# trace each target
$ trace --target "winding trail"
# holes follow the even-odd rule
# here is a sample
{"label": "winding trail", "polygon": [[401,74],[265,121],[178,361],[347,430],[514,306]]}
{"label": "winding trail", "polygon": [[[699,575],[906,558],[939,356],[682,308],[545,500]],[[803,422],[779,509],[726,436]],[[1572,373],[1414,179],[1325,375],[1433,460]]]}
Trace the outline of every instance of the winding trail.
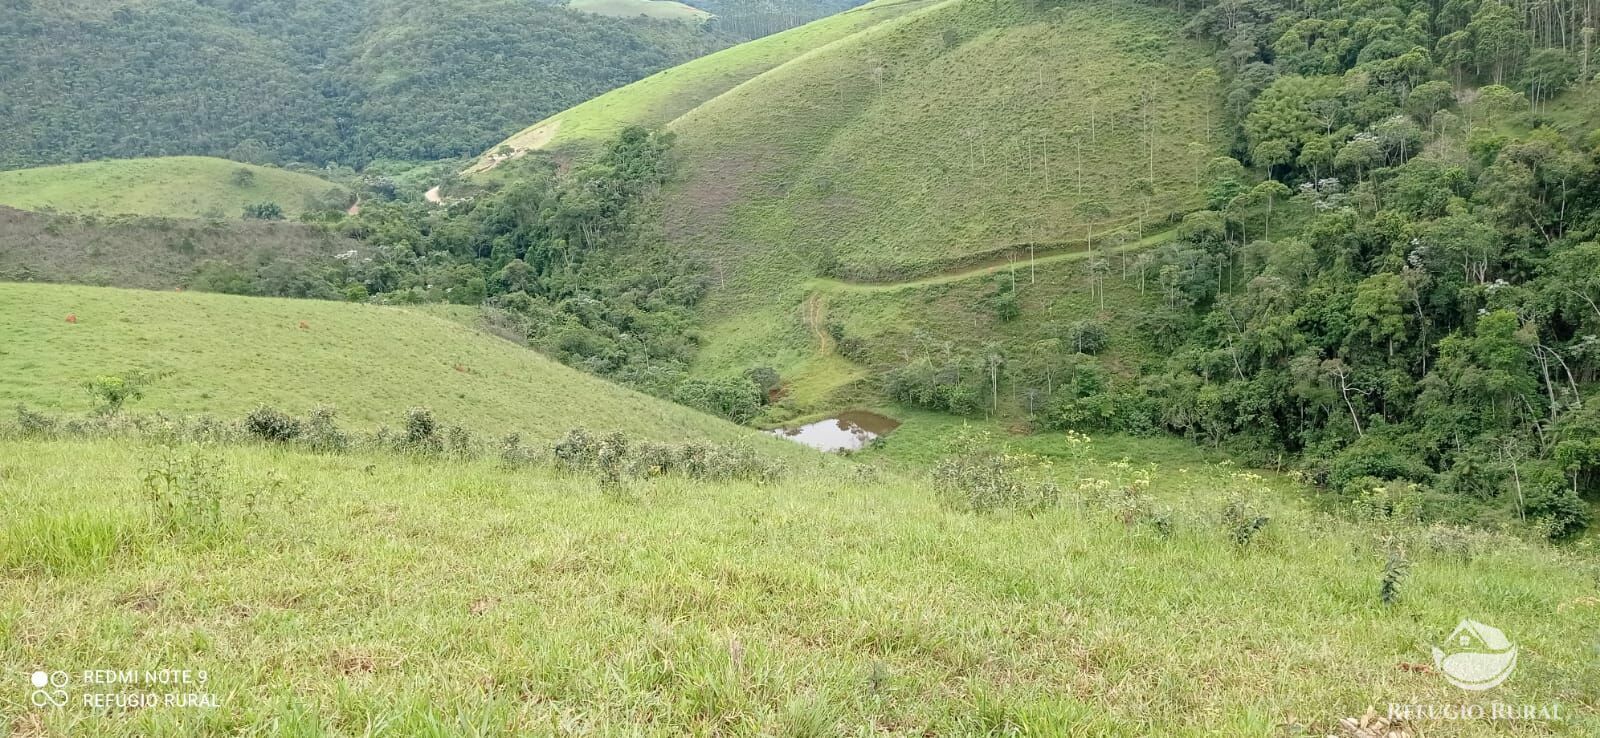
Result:
{"label": "winding trail", "polygon": [[[1027,268],[1029,261],[1013,260],[1007,256],[998,256],[976,264],[962,267],[921,278],[894,282],[852,281],[818,277],[804,283],[808,293],[802,307],[802,319],[815,340],[819,357],[836,356],[834,340],[827,330],[828,293],[877,293],[910,290],[955,283],[995,274],[1012,267]],[[1059,250],[1030,260],[1033,266],[1083,260],[1096,255],[1118,254],[1139,251],[1173,240],[1178,232],[1175,227],[1111,248],[1102,248],[1092,251],[1078,245],[1069,250]]]}

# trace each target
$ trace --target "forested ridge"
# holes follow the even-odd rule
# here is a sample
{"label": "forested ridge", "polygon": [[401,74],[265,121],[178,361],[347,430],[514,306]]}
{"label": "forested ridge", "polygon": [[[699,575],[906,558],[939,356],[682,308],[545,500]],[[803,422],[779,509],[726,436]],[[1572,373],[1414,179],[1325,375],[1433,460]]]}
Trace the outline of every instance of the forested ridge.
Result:
{"label": "forested ridge", "polygon": [[226,156],[255,163],[339,163],[359,167],[375,159],[428,160],[473,154],[527,124],[618,86],[732,43],[736,37],[716,29],[671,21],[605,18],[521,0],[455,0],[427,3],[314,0],[157,0],[145,3],[86,4],[51,0],[0,0],[0,129],[0,170],[94,159],[185,154]]}

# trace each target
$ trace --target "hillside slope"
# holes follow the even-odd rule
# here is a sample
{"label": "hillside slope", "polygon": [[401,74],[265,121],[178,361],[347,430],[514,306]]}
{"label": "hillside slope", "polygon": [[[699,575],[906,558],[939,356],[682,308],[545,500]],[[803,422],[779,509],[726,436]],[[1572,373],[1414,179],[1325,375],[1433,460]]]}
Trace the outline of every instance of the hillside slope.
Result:
{"label": "hillside slope", "polygon": [[98,159],[187,154],[214,155],[260,162],[339,163],[360,167],[376,159],[431,160],[475,153],[526,124],[611,89],[732,43],[733,39],[695,24],[639,18],[610,18],[567,10],[550,3],[515,0],[443,0],[419,4],[400,0],[262,0],[246,3],[191,0],[111,0],[107,2],[27,0],[5,3],[0,38],[0,129],[0,169]]}
{"label": "hillside slope", "polygon": [[[25,403],[53,410],[80,411],[91,407],[82,383],[98,376],[141,370],[162,374],[133,409],[239,416],[263,403],[301,414],[318,404],[333,404],[347,421],[367,427],[396,423],[408,406],[430,406],[443,419],[483,433],[523,432],[531,437],[553,437],[578,424],[595,429],[625,429],[644,437],[665,440],[756,438],[752,432],[685,408],[629,391],[556,363],[526,349],[446,319],[403,309],[327,302],[39,285],[0,284],[0,408]],[[769,445],[787,451],[793,446],[773,440]]]}
{"label": "hillside slope", "polygon": [[[659,124],[676,134],[676,177],[659,199],[660,240],[709,264],[716,282],[702,310],[709,325],[696,372],[729,375],[753,366],[772,365],[787,379],[799,411],[825,409],[831,394],[870,375],[863,366],[819,346],[816,334],[829,329],[825,279],[909,286],[890,299],[909,315],[950,290],[925,290],[927,278],[1041,256],[1133,244],[1163,229],[1173,216],[1202,205],[1201,168],[1224,149],[1219,86],[1205,46],[1184,36],[1179,13],[1126,0],[1042,6],[949,0],[943,2],[874,4],[669,70],[544,121],[509,143],[579,150],[585,139],[628,123]],[[974,351],[993,322],[992,281],[978,279],[968,301],[925,314]],[[1077,264],[1061,264],[1028,273],[1053,285],[1030,296],[1035,305],[1064,305],[1052,320],[1092,315],[1065,309],[1084,284]],[[990,338],[1030,339],[1024,327],[1007,326]],[[777,52],[785,38],[808,41],[806,48]],[[869,361],[887,359],[887,347],[867,350]],[[858,17],[876,11],[894,15],[869,23]],[[653,100],[702,101],[686,109]],[[910,341],[907,334],[890,341],[897,351]]]}
{"label": "hillside slope", "polygon": [[145,215],[185,218],[240,218],[245,205],[268,202],[277,204],[291,218],[308,209],[347,205],[348,194],[344,188],[312,175],[206,157],[187,157],[111,160],[0,172],[0,204],[27,210],[53,209],[58,211]]}
{"label": "hillside slope", "polygon": [[928,4],[934,0],[881,0],[792,29],[736,46],[669,69],[597,97],[538,122],[503,141],[467,170],[478,174],[493,168],[501,158],[541,149],[590,151],[628,125],[660,127],[719,95],[797,57]]}

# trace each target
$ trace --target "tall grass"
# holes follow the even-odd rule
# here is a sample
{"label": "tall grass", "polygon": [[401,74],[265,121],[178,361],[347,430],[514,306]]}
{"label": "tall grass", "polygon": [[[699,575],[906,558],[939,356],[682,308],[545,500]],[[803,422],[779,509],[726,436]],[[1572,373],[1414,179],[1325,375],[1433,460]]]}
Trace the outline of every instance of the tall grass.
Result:
{"label": "tall grass", "polygon": [[[1067,498],[1050,510],[976,515],[943,507],[920,475],[800,474],[763,485],[670,477],[622,481],[626,494],[609,493],[587,472],[387,454],[317,455],[265,446],[219,447],[217,459],[243,481],[278,473],[304,491],[295,501],[262,505],[256,518],[208,546],[173,545],[128,511],[153,448],[133,441],[6,441],[0,447],[13,472],[0,488],[4,508],[122,521],[135,531],[117,553],[56,571],[29,565],[0,575],[0,602],[49,604],[0,610],[0,661],[12,669],[206,668],[221,710],[36,711],[7,690],[4,713],[31,732],[112,735],[227,733],[419,735],[589,734],[696,735],[984,734],[1174,736],[1330,734],[1337,720],[1392,701],[1457,703],[1475,699],[1414,665],[1465,616],[1505,629],[1524,651],[1517,674],[1490,697],[1510,704],[1561,702],[1569,721],[1525,726],[1443,720],[1421,726],[1427,736],[1592,735],[1600,702],[1593,653],[1597,582],[1593,552],[1565,551],[1490,533],[1468,556],[1415,546],[1408,585],[1391,606],[1379,602],[1383,563],[1367,527],[1305,509],[1274,480],[1181,460],[1156,466],[1150,493],[1174,510],[1170,535],[1124,525],[1117,509],[1090,502],[1073,479],[1115,482],[1128,472],[1084,457],[1071,469],[1055,465]],[[1273,520],[1248,546],[1238,546],[1215,516],[1224,500],[1247,491]],[[0,559],[19,562],[35,555],[10,544],[36,523],[7,519]]]}

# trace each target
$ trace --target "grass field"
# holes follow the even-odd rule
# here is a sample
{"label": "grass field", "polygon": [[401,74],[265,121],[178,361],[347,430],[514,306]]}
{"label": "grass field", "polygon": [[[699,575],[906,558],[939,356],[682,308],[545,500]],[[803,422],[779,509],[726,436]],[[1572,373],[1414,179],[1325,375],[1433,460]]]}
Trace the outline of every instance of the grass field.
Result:
{"label": "grass field", "polygon": [[[245,205],[266,202],[277,203],[288,218],[306,209],[307,201],[338,201],[344,197],[343,188],[314,176],[213,158],[184,156],[162,158],[102,161],[0,172],[0,204],[28,210],[51,209],[66,212],[148,215],[187,218],[240,218]],[[251,172],[250,181],[243,185],[234,179],[240,170]]]}
{"label": "grass field", "polygon": [[567,7],[573,10],[601,15],[619,17],[631,17],[644,16],[656,19],[699,22],[709,18],[711,14],[686,4],[669,0],[570,0]]}
{"label": "grass field", "polygon": [[[1460,544],[1440,530],[1400,529],[1414,565],[1396,605],[1380,605],[1377,529],[1310,513],[1288,500],[1285,483],[1176,457],[1151,468],[1155,496],[1173,508],[1171,534],[1121,523],[1116,510],[1072,494],[1061,508],[1032,516],[963,514],[939,506],[919,478],[883,475],[870,482],[802,471],[768,486],[661,479],[602,492],[593,479],[536,468],[510,471],[493,462],[419,462],[388,454],[320,456],[253,446],[170,450],[134,442],[0,440],[0,569],[0,662],[12,676],[38,669],[69,672],[72,707],[33,709],[21,687],[0,691],[0,731],[16,735],[663,735],[786,736],[893,735],[1265,736],[1334,734],[1336,721],[1391,702],[1561,704],[1565,722],[1432,721],[1415,727],[1431,738],[1498,735],[1592,736],[1599,730],[1594,621],[1600,612],[1593,561],[1486,533]],[[1487,697],[1462,692],[1429,671],[1430,651],[1466,616],[1501,627],[1522,650],[1516,674]],[[139,493],[147,470],[167,468],[173,458],[201,463],[224,505],[216,528],[160,528]],[[146,689],[82,683],[85,669],[205,670],[205,685],[148,690],[214,694],[219,708],[84,709],[80,695]],[[1248,494],[1273,520],[1248,546],[1236,545],[1214,518],[1224,496]],[[1130,470],[1086,460],[1057,468],[1062,480],[1125,477]],[[257,492],[249,512],[239,504],[247,489]]]}
{"label": "grass field", "polygon": [[441,419],[487,435],[518,431],[535,438],[554,437],[579,424],[595,430],[626,429],[656,440],[749,439],[786,452],[791,447],[712,417],[621,388],[444,317],[397,308],[326,302],[44,285],[0,284],[0,408],[23,403],[55,411],[84,411],[93,404],[82,384],[98,376],[144,371],[161,374],[131,410],[240,417],[262,402],[299,415],[319,404],[333,404],[345,421],[370,430],[381,424],[396,425],[409,406],[430,406]]}

